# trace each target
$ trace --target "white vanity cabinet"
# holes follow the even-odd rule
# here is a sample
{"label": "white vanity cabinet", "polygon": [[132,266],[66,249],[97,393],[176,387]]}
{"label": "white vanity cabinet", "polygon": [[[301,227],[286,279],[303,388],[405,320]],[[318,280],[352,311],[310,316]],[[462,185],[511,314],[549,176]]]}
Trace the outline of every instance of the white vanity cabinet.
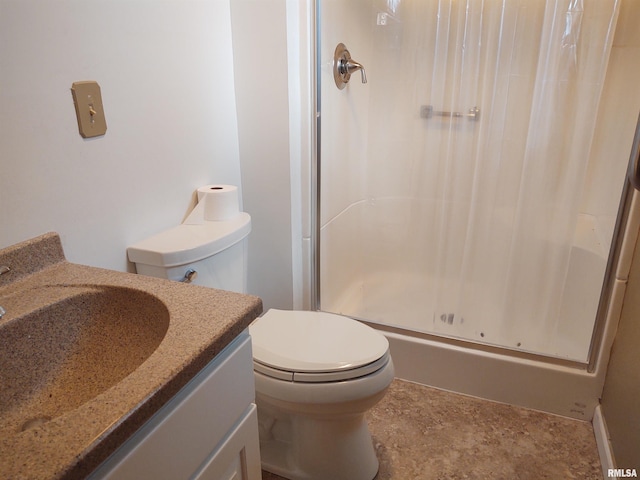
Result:
{"label": "white vanity cabinet", "polygon": [[258,431],[250,337],[246,329],[112,455],[90,476],[90,480],[107,479],[119,480],[160,479],[260,480],[261,476]]}

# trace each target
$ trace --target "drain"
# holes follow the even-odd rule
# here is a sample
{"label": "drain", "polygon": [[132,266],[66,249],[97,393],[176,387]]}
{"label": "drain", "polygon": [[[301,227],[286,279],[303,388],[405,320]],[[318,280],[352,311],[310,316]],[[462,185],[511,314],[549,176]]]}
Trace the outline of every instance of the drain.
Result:
{"label": "drain", "polygon": [[51,417],[47,416],[39,416],[28,420],[22,425],[21,430],[23,432],[33,428],[35,428],[43,425],[51,420]]}

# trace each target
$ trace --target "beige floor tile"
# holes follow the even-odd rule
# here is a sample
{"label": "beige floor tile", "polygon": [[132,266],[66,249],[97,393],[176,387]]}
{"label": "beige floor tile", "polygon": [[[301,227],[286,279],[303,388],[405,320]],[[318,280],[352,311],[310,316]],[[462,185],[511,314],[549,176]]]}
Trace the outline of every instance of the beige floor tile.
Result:
{"label": "beige floor tile", "polygon": [[[368,413],[368,419],[380,465],[376,480],[523,479],[603,479],[592,426],[588,423],[443,391],[395,379],[384,399]],[[278,476],[264,472],[262,480],[280,480]]]}

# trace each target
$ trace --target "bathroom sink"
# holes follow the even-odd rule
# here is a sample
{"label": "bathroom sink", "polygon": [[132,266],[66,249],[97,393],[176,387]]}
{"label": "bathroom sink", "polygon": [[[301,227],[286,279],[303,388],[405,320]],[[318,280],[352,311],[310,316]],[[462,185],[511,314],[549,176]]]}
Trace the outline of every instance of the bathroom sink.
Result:
{"label": "bathroom sink", "polygon": [[167,404],[244,330],[263,311],[260,298],[139,275],[71,263],[65,259],[59,235],[49,233],[0,250],[0,409],[0,478],[28,478],[32,480],[70,480],[87,477]]}
{"label": "bathroom sink", "polygon": [[7,312],[0,325],[0,433],[21,432],[41,425],[89,401],[115,385],[139,367],[160,345],[169,327],[169,312],[164,303],[151,294],[128,287],[88,285],[48,285],[10,293],[0,297],[0,301]]}

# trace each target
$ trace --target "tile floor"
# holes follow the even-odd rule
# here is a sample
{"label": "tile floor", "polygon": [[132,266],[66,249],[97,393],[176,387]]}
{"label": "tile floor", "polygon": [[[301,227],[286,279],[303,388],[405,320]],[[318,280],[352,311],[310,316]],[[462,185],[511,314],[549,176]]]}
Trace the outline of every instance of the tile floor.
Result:
{"label": "tile floor", "polygon": [[[547,479],[602,479],[601,468],[592,427],[589,423],[446,392],[400,380],[395,380],[384,399],[368,413],[368,419],[380,465],[376,480],[419,480],[492,479],[528,480]],[[263,480],[280,480],[281,477],[263,471]]]}

